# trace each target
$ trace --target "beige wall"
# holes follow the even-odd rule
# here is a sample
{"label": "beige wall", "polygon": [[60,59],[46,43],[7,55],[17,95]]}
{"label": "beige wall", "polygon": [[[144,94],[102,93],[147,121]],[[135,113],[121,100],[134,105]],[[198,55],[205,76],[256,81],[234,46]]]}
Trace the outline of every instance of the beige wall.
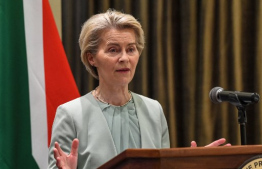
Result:
{"label": "beige wall", "polygon": [[50,5],[53,13],[54,17],[59,33],[60,37],[63,37],[61,36],[62,34],[62,18],[61,13],[62,15],[61,6],[61,0],[49,0]]}

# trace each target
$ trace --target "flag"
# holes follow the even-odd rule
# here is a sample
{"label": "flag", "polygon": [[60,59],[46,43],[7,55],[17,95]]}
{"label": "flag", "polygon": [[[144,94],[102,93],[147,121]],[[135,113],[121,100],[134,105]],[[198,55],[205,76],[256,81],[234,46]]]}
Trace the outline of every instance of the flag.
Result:
{"label": "flag", "polygon": [[48,149],[51,133],[51,129],[56,109],[59,105],[80,96],[69,66],[55,23],[48,0],[0,0],[0,169],[22,169],[47,168],[48,154]]}

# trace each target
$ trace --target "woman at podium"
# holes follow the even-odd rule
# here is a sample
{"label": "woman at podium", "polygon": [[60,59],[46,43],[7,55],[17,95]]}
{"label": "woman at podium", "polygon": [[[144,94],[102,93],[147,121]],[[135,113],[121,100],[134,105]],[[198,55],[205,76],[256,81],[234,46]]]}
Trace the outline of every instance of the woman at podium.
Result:
{"label": "woman at podium", "polygon": [[[86,168],[90,169],[98,167],[128,148],[170,148],[168,126],[162,108],[158,101],[146,97],[132,92],[128,89],[128,85],[131,81],[135,73],[136,67],[145,44],[144,32],[139,22],[133,16],[109,9],[107,12],[99,14],[93,16],[84,23],[80,34],[79,43],[81,51],[81,59],[87,70],[93,77],[99,80],[99,85],[92,91],[81,97],[66,103],[58,107],[52,129],[52,133],[51,142],[49,150],[49,168],[69,168],[73,169],[78,168],[82,169]],[[226,141],[222,139],[211,144],[211,146],[222,144]],[[196,142],[192,142],[192,146],[196,146]]]}

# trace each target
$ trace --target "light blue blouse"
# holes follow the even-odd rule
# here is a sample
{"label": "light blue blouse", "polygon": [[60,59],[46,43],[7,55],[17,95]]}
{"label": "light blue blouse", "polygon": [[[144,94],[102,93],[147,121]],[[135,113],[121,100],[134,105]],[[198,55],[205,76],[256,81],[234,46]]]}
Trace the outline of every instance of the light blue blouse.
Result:
{"label": "light blue blouse", "polygon": [[97,100],[102,111],[105,117],[112,136],[115,144],[116,148],[118,154],[125,150],[129,148],[141,148],[141,141],[139,123],[133,99],[131,99],[126,105],[122,106],[116,106],[104,103]]}

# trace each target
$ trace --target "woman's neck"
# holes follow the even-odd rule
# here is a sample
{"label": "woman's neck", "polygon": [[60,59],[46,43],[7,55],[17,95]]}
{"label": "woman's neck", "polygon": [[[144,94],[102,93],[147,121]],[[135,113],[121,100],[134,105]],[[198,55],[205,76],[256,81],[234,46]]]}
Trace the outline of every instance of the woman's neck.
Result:
{"label": "woman's neck", "polygon": [[128,91],[128,87],[120,88],[115,87],[111,88],[105,86],[99,85],[92,93],[95,97],[98,100],[105,103],[117,106],[121,106],[126,104],[131,98],[132,97],[130,92]]}

